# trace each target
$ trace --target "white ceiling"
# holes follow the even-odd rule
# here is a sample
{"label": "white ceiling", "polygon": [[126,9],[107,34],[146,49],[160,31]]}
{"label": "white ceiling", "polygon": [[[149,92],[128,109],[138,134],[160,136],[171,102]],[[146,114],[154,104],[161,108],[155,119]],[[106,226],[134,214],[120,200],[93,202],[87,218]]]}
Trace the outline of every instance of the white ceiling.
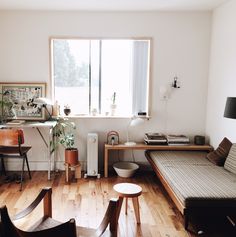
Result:
{"label": "white ceiling", "polygon": [[5,10],[75,10],[98,11],[157,11],[186,11],[191,10],[195,11],[202,10],[211,10],[229,0],[0,0],[0,9]]}

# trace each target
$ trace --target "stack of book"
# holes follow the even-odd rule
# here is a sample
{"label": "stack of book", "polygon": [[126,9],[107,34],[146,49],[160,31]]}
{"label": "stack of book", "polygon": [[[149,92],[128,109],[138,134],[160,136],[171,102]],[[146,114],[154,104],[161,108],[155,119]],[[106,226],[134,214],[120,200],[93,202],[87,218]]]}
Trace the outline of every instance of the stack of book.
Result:
{"label": "stack of book", "polygon": [[167,145],[167,139],[165,135],[160,133],[145,133],[144,140],[145,143],[149,145]]}
{"label": "stack of book", "polygon": [[167,139],[168,145],[187,145],[191,142],[190,141],[189,137],[188,137],[184,135],[167,135]]}

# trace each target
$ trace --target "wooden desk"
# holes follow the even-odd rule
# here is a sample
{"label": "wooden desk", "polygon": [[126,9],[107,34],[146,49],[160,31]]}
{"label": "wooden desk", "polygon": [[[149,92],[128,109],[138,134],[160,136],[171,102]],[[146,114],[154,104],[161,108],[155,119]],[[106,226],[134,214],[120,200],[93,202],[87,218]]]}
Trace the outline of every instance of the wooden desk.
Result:
{"label": "wooden desk", "polygon": [[[53,170],[55,167],[55,151],[53,158],[52,155],[53,155],[51,151],[50,145],[53,141],[53,130],[56,125],[57,125],[57,121],[44,121],[40,122],[36,121],[34,122],[26,121],[25,123],[19,124],[10,124],[4,123],[6,124],[0,124],[0,129],[3,128],[15,128],[19,129],[30,128],[36,128],[46,147],[47,147],[48,165],[48,179],[49,181],[51,177],[50,173],[52,169],[52,157],[53,159]],[[47,128],[48,130],[48,135],[45,139],[45,137],[41,131],[40,128]]]}
{"label": "wooden desk", "polygon": [[170,145],[172,146],[166,145],[149,145],[140,143],[133,146],[129,146],[122,144],[117,145],[113,145],[105,144],[104,149],[104,177],[108,177],[108,163],[109,155],[108,157],[109,150],[156,150],[177,151],[208,151],[208,152],[213,150],[213,147],[209,145],[192,145],[194,144],[186,145],[175,145],[177,146]]}

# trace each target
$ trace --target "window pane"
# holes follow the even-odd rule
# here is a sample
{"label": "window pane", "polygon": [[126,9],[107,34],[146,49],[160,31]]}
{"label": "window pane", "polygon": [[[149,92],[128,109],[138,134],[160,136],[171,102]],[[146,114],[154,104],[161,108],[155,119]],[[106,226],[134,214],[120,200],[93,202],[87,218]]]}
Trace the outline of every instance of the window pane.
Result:
{"label": "window pane", "polygon": [[132,105],[132,110],[133,114],[137,114],[139,112],[148,112],[148,93],[149,65],[149,41],[141,40],[139,41],[137,40],[133,42],[133,54],[132,58],[133,66],[133,73],[132,71],[133,76],[132,85],[133,91],[132,96],[133,94]]}
{"label": "window pane", "polygon": [[[68,104],[71,108],[73,114],[89,114],[89,41],[85,40],[62,40],[58,39],[53,41],[53,54],[54,76],[55,94],[55,98],[61,106]],[[64,110],[61,108],[61,112]]]}
{"label": "window pane", "polygon": [[91,110],[90,112],[95,109],[98,113],[99,111],[99,74],[100,62],[99,64],[100,56],[100,41],[98,40],[91,40]]}
{"label": "window pane", "polygon": [[102,112],[104,113],[110,111],[110,106],[112,102],[112,96],[115,91],[116,95],[116,100],[115,102],[117,106],[116,113],[120,115],[131,115],[131,90],[130,86],[131,78],[131,65],[132,41],[128,40],[102,40],[102,63],[101,61],[102,68],[102,72],[101,76],[102,80],[101,92],[102,96]]}

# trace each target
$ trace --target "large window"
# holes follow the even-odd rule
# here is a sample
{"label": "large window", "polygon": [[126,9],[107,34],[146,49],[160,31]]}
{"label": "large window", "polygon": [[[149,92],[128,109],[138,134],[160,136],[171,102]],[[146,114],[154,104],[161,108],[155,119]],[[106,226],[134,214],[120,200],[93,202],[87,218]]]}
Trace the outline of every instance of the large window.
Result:
{"label": "large window", "polygon": [[150,62],[150,40],[113,39],[51,39],[52,59],[52,86],[54,93],[54,98],[61,106],[68,105],[70,106],[73,114],[78,115],[88,115],[95,111],[99,114],[104,115],[111,115],[111,105],[116,104],[115,115],[120,116],[129,116],[143,112],[148,113],[149,68]]}

